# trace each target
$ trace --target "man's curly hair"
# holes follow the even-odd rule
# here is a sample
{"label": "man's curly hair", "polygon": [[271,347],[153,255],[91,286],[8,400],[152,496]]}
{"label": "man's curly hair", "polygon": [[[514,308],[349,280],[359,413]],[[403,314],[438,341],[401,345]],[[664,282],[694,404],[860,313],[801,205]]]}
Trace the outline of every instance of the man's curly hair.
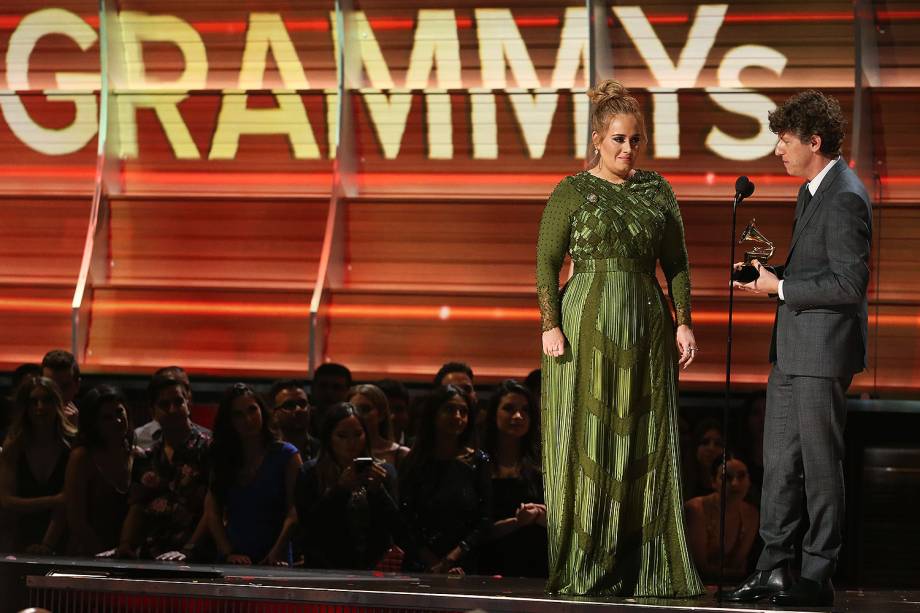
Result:
{"label": "man's curly hair", "polygon": [[778,135],[786,132],[794,134],[805,143],[813,134],[821,138],[820,152],[831,158],[840,156],[846,122],[837,99],[815,90],[806,90],[791,97],[768,114],[770,131]]}

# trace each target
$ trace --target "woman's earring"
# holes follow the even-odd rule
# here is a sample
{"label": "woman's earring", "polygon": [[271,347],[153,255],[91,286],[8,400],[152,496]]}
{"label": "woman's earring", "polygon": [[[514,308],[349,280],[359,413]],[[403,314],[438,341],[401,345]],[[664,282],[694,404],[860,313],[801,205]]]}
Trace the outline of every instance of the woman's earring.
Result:
{"label": "woman's earring", "polygon": [[599,150],[596,146],[593,154],[598,155],[599,151]]}

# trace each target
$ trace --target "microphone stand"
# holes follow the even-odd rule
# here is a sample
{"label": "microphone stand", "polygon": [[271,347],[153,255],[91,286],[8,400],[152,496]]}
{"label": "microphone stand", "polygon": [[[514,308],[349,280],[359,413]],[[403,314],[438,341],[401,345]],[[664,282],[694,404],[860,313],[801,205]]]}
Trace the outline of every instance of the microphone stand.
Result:
{"label": "microphone stand", "polygon": [[727,342],[725,387],[722,426],[723,449],[720,469],[721,473],[719,535],[719,573],[717,587],[717,602],[722,603],[725,563],[725,529],[727,482],[726,468],[728,433],[729,414],[731,398],[731,374],[732,352],[734,281],[733,275],[735,259],[736,231],[736,224],[737,208],[744,196],[737,190],[733,200],[732,211],[730,248],[730,266]]}

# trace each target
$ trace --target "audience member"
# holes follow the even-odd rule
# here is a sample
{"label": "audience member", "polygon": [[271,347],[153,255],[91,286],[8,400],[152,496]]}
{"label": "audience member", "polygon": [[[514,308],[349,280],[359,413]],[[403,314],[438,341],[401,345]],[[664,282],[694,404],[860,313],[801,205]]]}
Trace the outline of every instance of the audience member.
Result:
{"label": "audience member", "polygon": [[306,392],[297,380],[288,379],[276,381],[272,386],[269,395],[270,402],[273,407],[272,417],[281,432],[282,440],[291,444],[298,449],[303,463],[318,456],[320,448],[319,439],[315,438],[310,431],[311,423],[311,409]]}
{"label": "audience member", "polygon": [[497,574],[508,576],[546,577],[548,573],[547,555],[546,508],[544,502],[542,473],[539,459],[534,454],[534,439],[539,437],[532,420],[533,402],[529,390],[513,380],[506,380],[500,384],[490,400],[483,443],[483,448],[492,460],[493,515],[495,519],[489,541],[483,547],[479,570],[484,574]]}
{"label": "audience member", "polygon": [[332,406],[347,400],[348,393],[353,384],[351,372],[347,367],[341,364],[331,362],[320,365],[315,372],[311,387],[311,403],[313,407],[312,418],[312,432],[322,432],[321,423],[326,411]]}
{"label": "audience member", "polygon": [[17,414],[4,442],[0,460],[0,507],[5,512],[4,523],[0,530],[7,532],[2,544],[14,552],[53,553],[63,536],[65,527],[63,487],[71,439],[77,433],[65,415],[63,398],[57,384],[47,376],[26,380],[19,388],[16,396]]}
{"label": "audience member", "polygon": [[713,486],[711,474],[711,467],[714,461],[721,457],[723,450],[723,439],[721,427],[718,422],[712,419],[704,419],[696,425],[693,436],[694,450],[693,461],[684,466],[683,477],[685,481],[684,489],[686,499],[707,494],[713,491]]}
{"label": "audience member", "polygon": [[41,376],[42,370],[39,364],[26,363],[19,366],[14,370],[11,376],[11,382],[8,394],[0,399],[0,449],[2,445],[10,426],[13,422],[17,413],[15,399],[17,391],[22,384],[27,380],[36,378]]}
{"label": "audience member", "polygon": [[133,431],[130,427],[124,398],[118,390],[106,385],[100,385],[86,394],[81,403],[79,445],[71,452],[67,467],[64,489],[70,541],[67,548],[68,555],[94,555],[117,547],[122,526],[128,511],[128,494],[131,482],[134,459]]}
{"label": "audience member", "polygon": [[328,412],[321,435],[322,447],[318,459],[303,466],[297,490],[297,509],[300,520],[305,566],[317,568],[371,569],[376,567],[388,552],[396,551],[395,540],[401,529],[401,520],[396,500],[396,479],[393,467],[372,458],[368,424],[359,418],[356,408],[348,402],[333,406]]}
{"label": "audience member", "polygon": [[390,411],[391,432],[393,440],[398,444],[410,447],[412,440],[410,426],[410,393],[404,384],[394,379],[382,379],[376,383],[386,396]]}
{"label": "audience member", "polygon": [[462,394],[466,400],[474,422],[478,413],[478,399],[474,385],[474,377],[472,368],[467,364],[463,362],[447,362],[441,366],[434,379],[434,383],[435,387],[441,387],[449,385],[455,386]]}
{"label": "audience member", "polygon": [[[152,447],[155,440],[156,433],[160,430],[160,425],[154,416],[155,411],[153,407],[150,407],[150,421],[134,430],[134,444],[142,450],[147,451]],[[182,382],[188,387],[189,393],[189,405],[191,408],[192,400],[192,394],[190,380],[186,372],[182,367],[176,366],[169,366],[158,369],[153,375],[153,377],[168,377]],[[210,430],[193,422],[193,426],[210,436]]]}
{"label": "audience member", "polygon": [[436,388],[426,400],[416,443],[400,469],[400,491],[405,517],[412,532],[408,555],[414,565],[435,573],[475,571],[480,546],[488,536],[492,521],[491,464],[488,455],[469,446],[474,426],[466,396],[457,386],[449,385]]}
{"label": "audience member", "polygon": [[366,384],[353,387],[350,393],[349,401],[357,410],[367,428],[369,446],[374,456],[396,467],[409,452],[409,448],[398,444],[392,440],[392,428],[387,398],[381,389],[374,385]]}
{"label": "audience member", "polygon": [[207,528],[204,516],[204,503],[208,488],[210,436],[190,421],[190,389],[186,382],[165,376],[152,377],[148,387],[148,401],[161,428],[156,434],[154,444],[136,470],[129,496],[130,507],[122,531],[116,555],[126,557],[160,558],[178,560],[186,558],[198,559],[205,557],[196,549],[204,544]]}
{"label": "audience member", "polygon": [[292,565],[291,539],[297,520],[294,504],[295,485],[302,463],[297,448],[281,440],[272,427],[271,416],[261,398],[247,384],[237,383],[227,389],[220,403],[215,422],[212,450],[212,478],[208,501],[207,517],[211,532],[222,558],[232,564]]}
{"label": "audience member", "polygon": [[64,413],[67,419],[74,428],[78,428],[79,411],[75,401],[79,393],[81,379],[80,370],[75,357],[68,351],[58,349],[47,352],[42,361],[42,376],[52,379],[57,384],[64,402]]}
{"label": "audience member", "polygon": [[[751,552],[759,527],[759,514],[757,508],[746,500],[751,486],[746,464],[729,451],[726,464],[727,488],[725,523],[725,554],[724,567],[726,579],[739,579],[744,577],[750,572],[748,567]],[[688,542],[697,568],[704,579],[718,579],[720,568],[719,537],[720,533],[720,507],[722,480],[722,468],[721,457],[717,457],[712,466],[711,473],[715,490],[709,494],[693,498],[685,504]]]}

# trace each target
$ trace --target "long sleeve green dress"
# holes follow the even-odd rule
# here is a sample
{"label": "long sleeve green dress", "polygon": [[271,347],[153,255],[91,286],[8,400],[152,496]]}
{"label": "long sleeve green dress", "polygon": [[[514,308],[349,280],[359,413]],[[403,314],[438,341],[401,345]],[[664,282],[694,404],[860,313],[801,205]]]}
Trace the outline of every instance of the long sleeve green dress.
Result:
{"label": "long sleeve green dress", "polygon": [[[637,171],[625,182],[617,185],[586,172],[564,178],[553,191],[542,216],[537,251],[537,288],[544,332],[560,325],[567,341],[562,357],[543,357],[542,400],[543,457],[550,551],[548,592],[572,595],[621,595],[682,598],[703,593],[703,586],[692,563],[685,537],[680,490],[678,434],[677,356],[674,321],[654,273],[658,260],[667,278],[678,324],[691,324],[689,267],[680,212],[670,185],[657,172]],[[566,253],[571,255],[575,273],[560,293],[559,274]]]}

